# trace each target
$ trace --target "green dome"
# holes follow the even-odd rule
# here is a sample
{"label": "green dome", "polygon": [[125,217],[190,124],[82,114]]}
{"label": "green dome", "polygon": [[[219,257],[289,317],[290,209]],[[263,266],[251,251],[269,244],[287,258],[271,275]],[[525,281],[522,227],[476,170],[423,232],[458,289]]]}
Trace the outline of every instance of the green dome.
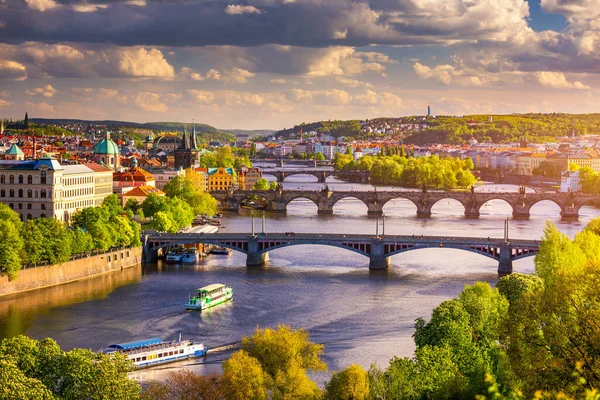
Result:
{"label": "green dome", "polygon": [[10,155],[22,155],[24,154],[20,148],[15,144],[13,144],[6,152],[5,154]]}
{"label": "green dome", "polygon": [[111,140],[108,131],[106,134],[106,138],[96,145],[95,148],[94,153],[97,154],[119,154],[119,151],[118,146],[115,142]]}

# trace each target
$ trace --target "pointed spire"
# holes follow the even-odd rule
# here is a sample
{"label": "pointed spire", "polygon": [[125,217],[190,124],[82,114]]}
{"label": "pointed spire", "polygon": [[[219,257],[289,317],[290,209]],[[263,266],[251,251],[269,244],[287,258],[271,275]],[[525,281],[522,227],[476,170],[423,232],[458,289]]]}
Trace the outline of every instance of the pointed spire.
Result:
{"label": "pointed spire", "polygon": [[186,126],[184,125],[182,140],[180,145],[180,149],[188,149],[189,143],[187,137],[187,135]]}
{"label": "pointed spire", "polygon": [[192,134],[190,140],[190,146],[192,150],[196,150],[197,148],[195,123],[195,120],[193,120],[193,129]]}

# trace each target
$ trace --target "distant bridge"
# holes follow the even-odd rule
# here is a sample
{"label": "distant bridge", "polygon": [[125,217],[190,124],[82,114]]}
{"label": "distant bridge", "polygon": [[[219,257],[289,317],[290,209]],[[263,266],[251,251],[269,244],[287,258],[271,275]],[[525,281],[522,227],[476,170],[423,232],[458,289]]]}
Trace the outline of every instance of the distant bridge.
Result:
{"label": "distant bridge", "polygon": [[421,217],[427,217],[431,216],[433,205],[442,200],[451,199],[459,201],[464,207],[464,214],[468,217],[479,217],[480,209],[486,202],[494,200],[505,200],[512,208],[514,217],[528,218],[533,205],[541,201],[552,201],[560,207],[560,215],[565,218],[578,218],[580,208],[587,204],[600,204],[600,195],[590,195],[567,193],[470,192],[399,191],[332,191],[326,188],[319,191],[291,190],[257,191],[215,191],[211,193],[221,204],[224,211],[235,211],[239,210],[243,201],[254,196],[262,197],[267,203],[267,210],[274,212],[285,212],[289,203],[294,200],[300,198],[307,199],[316,204],[319,214],[333,214],[333,208],[338,201],[347,198],[356,198],[360,200],[367,206],[369,215],[382,215],[385,204],[395,199],[406,199],[412,202],[417,208],[417,215]]}
{"label": "distant bridge", "polygon": [[209,244],[228,248],[246,254],[246,266],[260,266],[269,260],[268,251],[295,245],[323,245],[341,248],[369,257],[369,268],[374,269],[387,268],[390,264],[390,257],[396,254],[414,250],[430,248],[444,248],[459,249],[479,254],[498,261],[498,274],[512,274],[513,267],[512,262],[521,258],[533,256],[539,251],[540,241],[524,240],[514,240],[491,238],[471,238],[467,237],[379,235],[302,233],[296,234],[272,233],[255,235],[244,233],[220,233],[212,234],[190,233],[159,233],[144,236],[144,256],[146,261],[153,261],[158,255],[159,250],[182,244]]}
{"label": "distant bridge", "polygon": [[319,170],[299,169],[297,170],[263,170],[262,172],[263,176],[268,175],[274,176],[278,182],[284,182],[285,178],[294,175],[311,175],[316,177],[319,183],[325,183],[327,178],[331,176],[340,176],[346,178],[353,179],[361,183],[370,183],[370,173],[363,171],[345,171]]}
{"label": "distant bridge", "polygon": [[316,167],[319,166],[332,166],[332,160],[311,160],[289,159],[279,159],[271,158],[269,159],[251,159],[250,161],[253,163],[271,163],[275,164],[280,167],[282,167],[285,165],[304,165]]}

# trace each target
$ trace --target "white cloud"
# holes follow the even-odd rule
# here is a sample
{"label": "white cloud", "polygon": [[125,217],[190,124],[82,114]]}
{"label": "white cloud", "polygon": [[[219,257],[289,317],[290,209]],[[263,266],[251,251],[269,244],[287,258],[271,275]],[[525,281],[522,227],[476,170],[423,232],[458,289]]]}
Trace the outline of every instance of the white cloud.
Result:
{"label": "white cloud", "polygon": [[0,79],[12,79],[21,80],[26,78],[27,74],[26,68],[24,65],[14,61],[8,60],[0,60]]}
{"label": "white cloud", "polygon": [[55,111],[55,107],[45,102],[38,103],[26,102],[26,106],[30,109],[33,109],[45,116],[49,116],[53,114]]}
{"label": "white cloud", "polygon": [[345,86],[353,88],[364,87],[371,88],[374,86],[368,82],[352,79],[338,76],[334,78],[337,82]]}
{"label": "white cloud", "polygon": [[148,51],[144,48],[126,49],[120,51],[119,70],[124,73],[130,76],[141,77],[149,77],[170,78],[174,78],[174,69],[167,61],[160,50],[153,48]]}
{"label": "white cloud", "polygon": [[566,77],[563,73],[557,72],[543,71],[533,73],[534,80],[541,85],[547,87],[558,89],[590,89],[590,87],[578,81],[569,82]]}
{"label": "white cloud", "polygon": [[27,5],[30,9],[43,12],[44,11],[53,9],[57,7],[57,3],[53,0],[25,0],[25,1]]}
{"label": "white cloud", "polygon": [[229,4],[225,9],[225,13],[232,15],[253,14],[261,14],[261,11],[257,8],[253,6],[233,5]]}
{"label": "white cloud", "polygon": [[94,12],[100,9],[105,9],[109,7],[109,5],[107,4],[97,4],[83,3],[79,3],[77,4],[73,4],[72,7],[74,11],[82,13],[89,13]]}
{"label": "white cloud", "polygon": [[347,38],[348,30],[346,29],[342,29],[344,30],[336,31],[335,31],[333,35],[333,39],[342,40],[340,39],[345,39]]}
{"label": "white cloud", "polygon": [[256,75],[255,74],[249,71],[239,68],[233,68],[232,70],[228,72],[225,76],[225,80],[230,82],[243,83],[247,82],[248,78],[254,77]]}
{"label": "white cloud", "polygon": [[272,83],[279,84],[283,84],[287,83],[287,80],[285,79],[278,78],[276,79],[271,79],[270,82]]}
{"label": "white cloud", "polygon": [[[373,54],[379,53],[357,53],[354,48],[348,47],[335,47],[322,50],[319,54],[315,54],[311,63],[308,67],[307,76],[321,77],[325,76],[346,75],[357,75],[369,71],[380,73],[384,72],[386,68],[382,62],[372,62],[369,60],[377,58]],[[363,58],[366,58],[367,63]],[[389,59],[383,62],[388,62]]]}
{"label": "white cloud", "polygon": [[207,79],[214,80],[219,80],[221,79],[221,75],[219,71],[215,69],[210,69],[207,74],[206,77]]}
{"label": "white cloud", "polygon": [[205,79],[201,74],[191,69],[192,68],[182,67],[180,71],[180,75],[187,79],[198,81],[201,81]]}
{"label": "white cloud", "polygon": [[32,90],[27,90],[26,93],[27,94],[31,96],[41,96],[49,98],[54,96],[56,94],[57,90],[50,85],[45,85],[47,86],[31,89]]}
{"label": "white cloud", "polygon": [[12,104],[11,102],[6,100],[0,99],[0,108],[8,106]]}

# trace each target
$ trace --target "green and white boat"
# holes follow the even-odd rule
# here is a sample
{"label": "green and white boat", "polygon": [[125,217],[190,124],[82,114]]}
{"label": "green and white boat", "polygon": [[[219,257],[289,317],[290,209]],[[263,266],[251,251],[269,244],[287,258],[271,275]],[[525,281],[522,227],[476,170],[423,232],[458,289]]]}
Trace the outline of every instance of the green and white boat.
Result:
{"label": "green and white boat", "polygon": [[202,310],[216,306],[232,299],[233,295],[233,289],[230,287],[223,284],[216,283],[197,289],[197,292],[195,296],[190,298],[186,306],[186,310]]}

